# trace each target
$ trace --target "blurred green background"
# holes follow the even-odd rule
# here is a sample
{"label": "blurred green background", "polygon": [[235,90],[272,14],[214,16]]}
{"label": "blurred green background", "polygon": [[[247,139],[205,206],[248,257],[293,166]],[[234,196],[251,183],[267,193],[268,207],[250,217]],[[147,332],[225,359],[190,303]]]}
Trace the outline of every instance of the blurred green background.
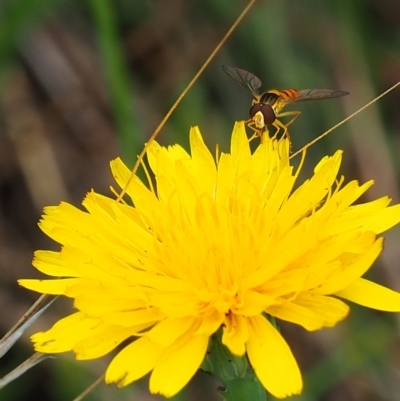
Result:
{"label": "blurred green background", "polygon": [[[37,297],[16,285],[17,278],[40,277],[30,264],[34,249],[55,249],[55,245],[40,232],[36,225],[43,207],[64,200],[78,205],[90,188],[110,196],[109,186],[113,184],[108,162],[120,154],[131,166],[146,141],[174,101],[217,44],[247,3],[243,1],[221,0],[184,1],[180,0],[3,0],[0,5],[0,334],[4,334]],[[328,88],[346,90],[352,94],[344,98],[299,104],[302,115],[290,129],[294,151],[366,103],[400,79],[400,0],[259,0],[172,116],[158,138],[162,144],[180,143],[187,147],[189,126],[198,124],[207,142],[213,149],[218,142],[223,150],[228,150],[233,121],[247,118],[251,95],[227,77],[221,70],[221,64],[231,64],[253,72],[263,81],[263,88]],[[282,330],[297,357],[305,378],[304,395],[293,398],[300,401],[400,401],[400,317],[356,308],[348,319],[332,329],[309,334],[298,327],[283,325]],[[399,202],[399,174],[400,90],[397,89],[310,149],[303,173],[306,177],[320,158],[340,148],[345,150],[342,172],[348,179],[375,180],[376,184],[364,198],[370,200],[387,194]],[[42,363],[0,392],[0,400],[71,401],[104,371],[108,359],[76,363],[70,354]],[[28,334],[50,327],[56,319],[71,311],[71,303],[60,299],[0,362],[0,376],[8,372],[32,353]],[[385,250],[370,275],[377,281],[400,291],[400,231],[394,228],[387,236]],[[101,384],[86,400],[161,400],[149,394],[144,380],[137,385],[120,390]],[[201,372],[175,400],[218,400],[217,384]]]}

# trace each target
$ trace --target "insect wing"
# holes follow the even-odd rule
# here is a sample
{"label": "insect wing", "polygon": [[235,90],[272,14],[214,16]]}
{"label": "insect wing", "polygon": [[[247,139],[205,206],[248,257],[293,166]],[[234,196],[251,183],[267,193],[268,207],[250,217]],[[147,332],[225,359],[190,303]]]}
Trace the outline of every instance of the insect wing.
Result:
{"label": "insect wing", "polygon": [[260,79],[253,74],[243,69],[238,68],[228,65],[223,65],[222,68],[225,73],[235,81],[245,88],[251,92],[254,97],[259,96],[258,89],[261,85]]}
{"label": "insect wing", "polygon": [[349,94],[349,92],[336,90],[324,89],[305,89],[297,91],[294,96],[287,100],[286,103],[300,102],[304,101],[328,99],[332,98],[341,97]]}

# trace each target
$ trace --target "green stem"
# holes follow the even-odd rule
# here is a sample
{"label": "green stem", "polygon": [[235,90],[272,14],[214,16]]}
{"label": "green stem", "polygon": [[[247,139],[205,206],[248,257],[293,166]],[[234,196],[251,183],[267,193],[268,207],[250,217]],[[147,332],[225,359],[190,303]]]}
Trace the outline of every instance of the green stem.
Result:
{"label": "green stem", "polygon": [[267,394],[264,388],[258,380],[257,378],[237,378],[236,380],[232,380],[223,382],[223,386],[225,387],[226,391],[220,393],[225,401],[245,401],[249,400],[254,401],[254,400],[261,401],[267,401]]}

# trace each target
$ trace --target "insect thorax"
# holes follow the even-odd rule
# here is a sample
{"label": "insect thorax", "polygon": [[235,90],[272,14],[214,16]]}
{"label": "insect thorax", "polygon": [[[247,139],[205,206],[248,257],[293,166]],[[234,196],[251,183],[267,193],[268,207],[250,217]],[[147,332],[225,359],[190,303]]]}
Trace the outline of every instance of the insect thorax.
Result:
{"label": "insect thorax", "polygon": [[261,103],[269,104],[271,107],[275,105],[275,104],[278,100],[280,96],[277,95],[277,94],[269,92],[266,92],[261,95],[260,96],[258,100]]}

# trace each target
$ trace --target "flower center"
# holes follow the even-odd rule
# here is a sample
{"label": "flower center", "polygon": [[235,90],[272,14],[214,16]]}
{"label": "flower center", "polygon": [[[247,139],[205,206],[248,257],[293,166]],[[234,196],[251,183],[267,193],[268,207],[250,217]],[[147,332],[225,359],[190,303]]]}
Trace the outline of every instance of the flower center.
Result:
{"label": "flower center", "polygon": [[217,289],[213,290],[210,289],[202,291],[198,294],[199,299],[202,304],[206,307],[203,309],[208,310],[212,309],[221,313],[226,314],[233,310],[237,309],[241,303],[239,295],[237,286],[231,286],[233,287],[228,289],[221,285]]}

